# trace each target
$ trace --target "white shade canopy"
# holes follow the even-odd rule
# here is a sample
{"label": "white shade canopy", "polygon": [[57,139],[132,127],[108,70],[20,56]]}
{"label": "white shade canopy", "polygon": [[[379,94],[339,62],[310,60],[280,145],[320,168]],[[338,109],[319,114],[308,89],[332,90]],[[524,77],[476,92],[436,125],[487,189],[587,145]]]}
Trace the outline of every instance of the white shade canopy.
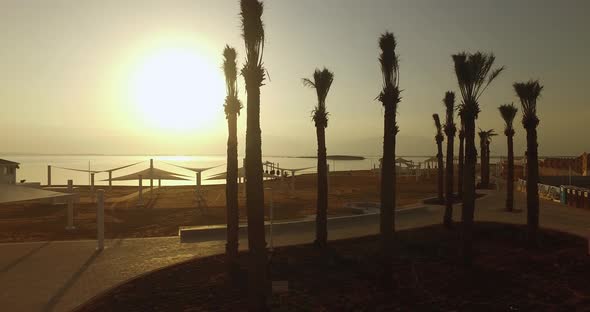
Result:
{"label": "white shade canopy", "polygon": [[[156,168],[149,168],[130,174],[118,177],[112,178],[111,181],[125,181],[138,180],[140,176],[144,179],[165,180],[191,180],[180,174],[175,173]],[[109,181],[107,179],[102,181]]]}
{"label": "white shade canopy", "polygon": [[142,161],[140,162],[138,162],[131,164],[119,167],[106,170],[93,170],[81,169],[62,167],[56,166],[52,166],[53,168],[57,168],[67,170],[81,172],[94,173],[111,172],[127,168],[138,164],[144,162]]}
{"label": "white shade canopy", "polygon": [[27,201],[33,200],[37,200],[49,198],[55,198],[73,196],[74,194],[63,193],[59,192],[50,191],[37,188],[15,185],[0,185],[0,203],[7,203]]}

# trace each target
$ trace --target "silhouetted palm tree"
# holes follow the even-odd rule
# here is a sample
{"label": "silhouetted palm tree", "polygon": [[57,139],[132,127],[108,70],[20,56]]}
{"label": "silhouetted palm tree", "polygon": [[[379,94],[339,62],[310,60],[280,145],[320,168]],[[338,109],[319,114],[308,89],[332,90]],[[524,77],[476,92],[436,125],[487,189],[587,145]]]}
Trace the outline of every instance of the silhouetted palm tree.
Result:
{"label": "silhouetted palm tree", "polygon": [[480,187],[486,189],[484,188],[489,188],[490,172],[490,152],[489,147],[492,137],[497,135],[493,129],[485,131],[480,129],[479,135],[480,137],[480,147],[481,153],[480,157],[481,161],[481,165],[480,169],[481,175],[481,182]]}
{"label": "silhouetted palm tree", "polygon": [[475,136],[475,122],[480,111],[479,103],[478,101],[480,97],[491,83],[502,71],[503,67],[492,70],[495,58],[492,54],[486,54],[478,52],[473,54],[461,53],[452,56],[460,91],[463,101],[461,109],[463,114],[464,129],[465,137],[465,160],[463,176],[462,233],[462,248],[464,263],[469,266],[472,262],[472,245],[473,241],[472,232],[475,203],[475,171],[476,159]]}
{"label": "silhouetted palm tree", "polygon": [[435,139],[437,146],[438,175],[438,200],[441,204],[444,203],[443,187],[444,181],[444,171],[443,154],[442,143],[444,139],[441,122],[438,114],[433,114],[433,118],[435,123],[436,131]]}
{"label": "silhouetted palm tree", "polygon": [[380,198],[381,202],[380,213],[380,230],[382,261],[383,268],[382,281],[385,287],[392,287],[392,249],[393,234],[395,227],[396,179],[395,156],[396,135],[399,131],[396,120],[397,109],[400,101],[399,76],[399,67],[398,56],[396,52],[397,43],[394,35],[390,32],[386,32],[379,38],[379,45],[381,52],[379,60],[382,74],[382,90],[378,97],[384,108],[384,130],[383,153],[381,172],[381,183]]}
{"label": "silhouetted palm tree", "polygon": [[315,123],[318,145],[317,168],[318,173],[317,178],[318,182],[317,195],[316,230],[316,237],[315,244],[321,248],[325,248],[327,244],[327,219],[328,197],[328,180],[326,147],[325,138],[325,130],[328,125],[328,114],[325,101],[334,78],[334,74],[325,68],[322,70],[316,69],[313,76],[313,81],[304,77],[303,82],[304,85],[315,89],[317,94],[318,102],[317,106],[313,109],[313,120]]}
{"label": "silhouetted palm tree", "polygon": [[456,132],[456,126],[454,122],[455,98],[454,92],[447,91],[443,100],[446,111],[446,121],[444,127],[444,131],[447,137],[446,169],[445,192],[446,196],[444,220],[443,219],[444,225],[449,229],[452,225],[452,208],[454,196],[453,191],[454,162],[454,139]]}
{"label": "silhouetted palm tree", "polygon": [[539,178],[538,159],[537,127],[539,123],[539,119],[537,115],[537,100],[543,88],[540,84],[538,80],[528,82],[514,83],[514,88],[520,100],[522,108],[522,123],[527,133],[527,171],[526,181],[527,195],[527,213],[528,241],[531,246],[537,246],[537,235],[539,224],[539,206],[538,183]]}
{"label": "silhouetted palm tree", "polygon": [[226,117],[228,124],[227,159],[226,196],[227,239],[226,248],[226,252],[230,276],[235,279],[238,269],[237,257],[238,251],[239,218],[238,199],[238,156],[237,125],[237,118],[242,107],[241,103],[238,98],[237,69],[236,58],[237,54],[234,48],[226,46],[223,52],[224,59],[223,66],[223,70],[225,75],[227,94],[224,106]]}
{"label": "silhouetted palm tree", "polygon": [[463,193],[463,180],[464,158],[464,126],[462,108],[461,110],[462,105],[459,105],[458,114],[460,118],[459,142],[459,146],[458,167],[458,192],[457,197],[462,199]]}
{"label": "silhouetted palm tree", "polygon": [[515,117],[518,110],[512,103],[510,104],[505,104],[500,106],[499,110],[502,117],[505,122],[505,129],[504,133],[507,138],[507,187],[506,206],[507,211],[513,211],[514,201],[514,154],[513,139],[515,132],[513,125],[513,121]]}
{"label": "silhouetted palm tree", "polygon": [[266,309],[266,297],[268,284],[267,279],[267,258],[264,221],[264,201],[263,178],[262,155],[261,148],[262,144],[260,122],[260,89],[265,78],[265,71],[262,61],[265,37],[263,24],[261,19],[263,12],[263,5],[261,1],[255,0],[240,0],[242,27],[246,53],[246,61],[242,71],[245,81],[247,96],[246,160],[245,167],[247,206],[249,260],[249,310],[258,311]]}

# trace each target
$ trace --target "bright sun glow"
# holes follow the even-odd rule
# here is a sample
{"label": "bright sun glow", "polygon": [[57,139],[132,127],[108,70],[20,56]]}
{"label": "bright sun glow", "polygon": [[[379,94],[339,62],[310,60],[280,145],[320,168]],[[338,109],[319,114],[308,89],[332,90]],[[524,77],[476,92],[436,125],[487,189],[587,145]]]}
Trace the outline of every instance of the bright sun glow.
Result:
{"label": "bright sun glow", "polygon": [[211,122],[224,112],[222,108],[225,90],[223,77],[219,65],[209,61],[194,50],[186,48],[164,48],[153,52],[146,57],[132,73],[130,89],[130,96],[146,126],[169,130],[192,130],[197,129],[204,130],[211,126]]}

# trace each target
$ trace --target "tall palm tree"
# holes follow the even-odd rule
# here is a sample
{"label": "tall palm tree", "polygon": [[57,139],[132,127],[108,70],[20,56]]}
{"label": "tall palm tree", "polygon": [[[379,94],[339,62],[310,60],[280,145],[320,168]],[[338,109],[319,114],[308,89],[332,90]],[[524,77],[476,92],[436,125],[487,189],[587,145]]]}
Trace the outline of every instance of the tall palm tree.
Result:
{"label": "tall palm tree", "polygon": [[328,190],[327,161],[325,135],[325,130],[328,125],[328,114],[325,101],[334,78],[334,74],[325,68],[322,70],[316,69],[313,76],[313,81],[304,77],[303,82],[304,85],[315,89],[317,94],[318,102],[317,106],[313,109],[313,120],[315,123],[318,145],[317,170],[318,174],[317,177],[318,181],[317,196],[316,229],[316,237],[315,244],[319,247],[324,249],[327,245],[327,219],[328,197]]}
{"label": "tall palm tree", "polygon": [[461,108],[464,105],[459,105],[458,110],[458,115],[460,118],[459,142],[459,146],[458,167],[458,192],[457,197],[462,199],[463,193],[463,180],[464,158],[464,137],[465,139],[464,131],[463,112]]}
{"label": "tall palm tree", "polygon": [[490,172],[490,151],[489,147],[491,142],[492,137],[497,135],[493,129],[487,130],[480,130],[479,135],[480,136],[481,164],[481,182],[480,187],[486,189],[484,188],[489,188]]}
{"label": "tall palm tree", "polygon": [[247,118],[245,171],[246,183],[248,231],[249,263],[249,309],[253,311],[265,310],[267,288],[269,287],[267,280],[267,255],[265,238],[264,215],[264,200],[262,155],[261,148],[262,144],[260,122],[260,89],[265,78],[265,71],[262,60],[264,47],[264,29],[262,21],[263,5],[261,1],[255,0],[240,0],[242,28],[246,54],[246,60],[242,72],[245,82],[247,97]]}
{"label": "tall palm tree", "polygon": [[456,126],[454,122],[455,98],[455,92],[447,91],[443,100],[446,111],[446,121],[444,127],[444,131],[447,137],[446,169],[445,192],[446,196],[444,220],[444,225],[449,229],[452,225],[452,208],[454,196],[453,192],[454,160],[454,139],[456,132]]}
{"label": "tall palm tree", "polygon": [[444,203],[443,187],[444,181],[444,173],[443,154],[442,143],[444,139],[441,122],[438,114],[433,114],[433,118],[435,123],[436,131],[435,139],[437,146],[438,175],[438,199],[441,204]]}
{"label": "tall palm tree", "polygon": [[396,179],[395,156],[396,136],[399,131],[396,120],[397,109],[401,99],[399,85],[399,66],[398,55],[396,51],[397,43],[393,33],[387,32],[382,34],[379,40],[379,46],[381,51],[379,59],[382,75],[382,90],[378,97],[384,108],[384,130],[383,153],[381,171],[381,183],[380,198],[381,202],[380,215],[380,227],[381,249],[383,270],[382,281],[385,287],[391,287],[393,270],[391,262],[392,258],[391,247],[392,249],[393,233],[395,230],[395,216],[394,212],[396,200]]}
{"label": "tall palm tree", "polygon": [[520,100],[522,108],[522,123],[527,133],[527,168],[526,172],[527,206],[527,222],[528,234],[527,236],[530,246],[537,246],[537,235],[539,224],[539,206],[538,183],[539,178],[538,159],[537,127],[539,123],[539,119],[537,115],[537,100],[543,88],[540,84],[538,80],[531,80],[527,82],[514,83],[513,86]]}
{"label": "tall palm tree", "polygon": [[499,110],[502,117],[505,122],[505,129],[504,133],[507,138],[507,160],[508,164],[507,173],[507,186],[506,207],[507,211],[513,211],[514,201],[514,156],[513,139],[515,132],[513,125],[513,121],[515,117],[518,110],[512,103],[510,104],[505,104],[500,106]]}
{"label": "tall palm tree", "polygon": [[237,71],[237,67],[236,60],[237,54],[234,48],[226,46],[223,52],[224,59],[223,66],[223,70],[225,75],[227,94],[224,105],[225,113],[228,124],[227,159],[226,198],[227,237],[226,252],[230,275],[235,278],[238,268],[237,258],[238,250],[239,217],[238,200],[238,158],[237,119],[242,107],[241,103],[238,98]]}
{"label": "tall palm tree", "polygon": [[472,231],[475,205],[475,171],[476,159],[475,136],[475,122],[480,111],[479,103],[479,99],[486,89],[501,72],[503,67],[491,70],[495,60],[494,55],[479,52],[472,54],[468,54],[463,52],[452,56],[460,92],[463,100],[461,107],[465,129],[465,160],[463,176],[462,226],[462,252],[465,265],[471,265],[472,261],[473,245]]}

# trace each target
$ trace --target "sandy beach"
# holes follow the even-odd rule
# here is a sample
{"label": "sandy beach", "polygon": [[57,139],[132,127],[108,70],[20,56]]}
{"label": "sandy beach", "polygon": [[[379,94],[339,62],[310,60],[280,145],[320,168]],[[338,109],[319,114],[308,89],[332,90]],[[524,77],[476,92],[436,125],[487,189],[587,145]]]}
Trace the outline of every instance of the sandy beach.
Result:
{"label": "sandy beach", "polygon": [[[109,192],[108,187],[99,187],[105,189],[105,237],[113,238],[171,236],[177,235],[179,226],[192,226],[222,224],[226,223],[225,198],[225,185],[210,185],[202,186],[202,205],[198,209],[196,186],[166,186],[150,191],[149,184],[144,182],[143,195],[143,205],[138,205],[137,187],[129,186],[114,186]],[[80,198],[75,207],[75,231],[66,231],[66,205],[47,203],[24,203],[0,205],[0,242],[13,242],[59,240],[92,239],[96,237],[96,205],[93,201],[92,193],[87,185],[75,188]],[[298,219],[315,214],[316,188],[316,174],[305,174],[296,177],[295,192],[290,191],[290,178],[265,182],[265,214],[268,219],[271,196],[274,204],[274,220]],[[379,202],[379,172],[365,171],[342,171],[332,172],[330,176],[329,216],[349,215],[355,213],[352,209],[344,207],[349,203],[360,202]],[[425,198],[433,196],[436,192],[436,176],[433,172],[430,178],[422,177],[418,183],[415,177],[398,177],[398,207],[414,204]],[[246,222],[245,198],[240,186],[240,222]]]}

